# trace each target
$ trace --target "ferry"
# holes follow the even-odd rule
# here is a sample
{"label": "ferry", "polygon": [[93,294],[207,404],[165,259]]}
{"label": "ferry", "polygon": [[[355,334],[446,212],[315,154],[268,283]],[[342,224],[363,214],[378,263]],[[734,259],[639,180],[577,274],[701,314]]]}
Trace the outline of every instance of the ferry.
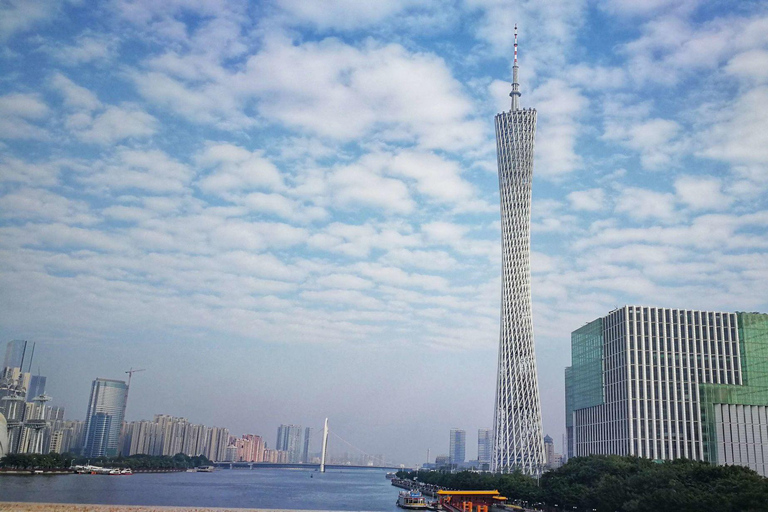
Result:
{"label": "ferry", "polygon": [[426,500],[420,491],[414,490],[406,491],[400,491],[396,505],[405,509],[427,509],[428,507]]}

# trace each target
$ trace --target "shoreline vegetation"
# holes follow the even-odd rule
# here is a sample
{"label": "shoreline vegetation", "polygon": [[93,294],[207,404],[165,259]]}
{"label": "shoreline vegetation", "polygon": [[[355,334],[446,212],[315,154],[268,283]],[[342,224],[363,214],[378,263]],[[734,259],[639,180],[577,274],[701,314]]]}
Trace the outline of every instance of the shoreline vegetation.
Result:
{"label": "shoreline vegetation", "polygon": [[768,480],[749,468],[738,466],[720,466],[684,459],[664,462],[634,457],[608,456],[590,456],[571,459],[562,467],[543,474],[539,481],[519,472],[508,474],[475,473],[468,471],[453,473],[442,471],[401,471],[397,473],[398,478],[410,479],[451,489],[472,490],[498,490],[502,495],[519,504],[549,511],[559,510],[609,512],[621,511],[632,512],[648,511],[661,512],[699,512],[705,510],[716,510],[720,512],[747,512],[768,511]]}
{"label": "shoreline vegetation", "polygon": [[191,457],[181,453],[171,456],[134,455],[127,457],[109,457],[85,458],[69,453],[60,454],[55,453],[47,454],[8,454],[0,460],[0,476],[4,473],[12,474],[18,470],[64,471],[76,465],[90,465],[115,468],[129,468],[137,472],[182,470],[213,464],[210,460],[203,456],[197,456]]}

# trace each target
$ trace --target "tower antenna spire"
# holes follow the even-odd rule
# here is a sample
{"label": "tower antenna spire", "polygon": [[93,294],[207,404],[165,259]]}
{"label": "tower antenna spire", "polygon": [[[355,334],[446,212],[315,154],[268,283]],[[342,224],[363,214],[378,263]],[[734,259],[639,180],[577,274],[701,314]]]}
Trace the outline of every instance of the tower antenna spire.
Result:
{"label": "tower antenna spire", "polygon": [[518,75],[518,57],[517,24],[514,25],[514,52],[513,75],[512,90],[509,96],[512,98],[511,107],[511,111],[519,110],[519,98],[521,94],[519,90]]}

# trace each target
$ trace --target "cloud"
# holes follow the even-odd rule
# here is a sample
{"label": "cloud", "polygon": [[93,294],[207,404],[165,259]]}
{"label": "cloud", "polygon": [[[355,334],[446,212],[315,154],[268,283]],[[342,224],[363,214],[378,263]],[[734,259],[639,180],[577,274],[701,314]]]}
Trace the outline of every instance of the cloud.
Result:
{"label": "cloud", "polygon": [[116,51],[117,47],[119,41],[115,37],[103,34],[97,34],[86,32],[76,37],[73,45],[47,45],[44,49],[48,52],[58,61],[67,66],[76,66],[101,61],[107,61],[112,59]]}
{"label": "cloud", "polygon": [[192,178],[193,172],[189,167],[175,160],[160,150],[135,150],[122,147],[118,149],[114,156],[84,170],[77,180],[98,190],[107,190],[113,192],[132,190],[158,194],[177,194],[185,192]]}
{"label": "cloud", "polygon": [[674,185],[679,200],[694,210],[721,210],[728,209],[735,198],[723,194],[721,180],[713,177],[701,176],[685,175],[677,178]]}
{"label": "cloud", "polygon": [[242,203],[252,211],[275,215],[290,221],[303,222],[307,222],[321,220],[325,219],[328,215],[327,211],[321,207],[304,205],[298,201],[276,193],[267,193],[253,192],[242,198]]}
{"label": "cloud", "polygon": [[86,202],[68,199],[57,194],[41,189],[24,188],[0,197],[0,214],[3,218],[20,220],[24,219],[56,221],[71,224],[92,224],[97,222],[97,218],[90,212],[90,208]]}
{"label": "cloud", "polygon": [[208,193],[220,194],[228,192],[239,192],[257,189],[275,190],[283,188],[283,180],[280,172],[274,164],[264,157],[261,151],[250,151],[242,147],[231,144],[224,144],[210,143],[196,158],[197,163],[204,168],[213,170],[198,181],[198,186],[204,191]]}
{"label": "cloud", "polygon": [[55,73],[51,79],[51,86],[62,94],[64,98],[65,105],[70,108],[80,110],[92,111],[100,108],[102,105],[94,93],[87,89],[76,84],[61,73]]}
{"label": "cloud", "polygon": [[599,211],[604,208],[605,198],[605,194],[604,189],[596,188],[580,191],[575,191],[568,194],[567,197],[571,204],[571,206],[574,210],[589,211]]}
{"label": "cloud", "polygon": [[765,165],[768,161],[768,121],[763,113],[768,106],[768,87],[762,86],[750,90],[739,96],[729,105],[725,108],[721,108],[714,116],[707,116],[707,126],[698,139],[699,149],[698,154],[703,156],[736,164],[754,164]]}
{"label": "cloud", "polygon": [[580,131],[580,126],[577,120],[578,115],[587,107],[588,101],[577,89],[561,80],[549,80],[533,91],[531,102],[540,113],[536,137],[536,174],[547,177],[554,178],[578,169],[581,165],[581,158],[576,151],[577,136]]}
{"label": "cloud", "polygon": [[249,59],[246,72],[238,77],[244,89],[256,95],[260,100],[259,109],[262,115],[290,126],[302,128],[326,136],[347,140],[377,128],[386,139],[416,138],[424,147],[452,149],[467,147],[477,143],[482,135],[482,125],[468,118],[472,112],[472,105],[442,59],[430,53],[412,53],[396,43],[383,46],[371,44],[358,49],[334,39],[296,45],[284,38],[269,38],[263,50]]}
{"label": "cloud", "polygon": [[419,5],[415,0],[396,0],[384,2],[361,2],[354,0],[333,0],[321,3],[305,2],[298,0],[277,0],[276,4],[288,15],[291,23],[298,24],[304,23],[314,25],[322,30],[333,29],[357,30],[378,23],[410,6]]}
{"label": "cloud", "polygon": [[686,141],[679,137],[683,127],[672,119],[653,118],[649,116],[650,106],[646,103],[625,104],[626,97],[616,97],[606,100],[604,107],[604,128],[603,139],[618,142],[624,146],[639,153],[641,165],[647,170],[657,170],[670,167],[686,147]]}
{"label": "cloud", "polygon": [[0,138],[13,139],[44,139],[48,136],[46,131],[42,128],[33,124],[34,121],[42,120],[49,112],[48,106],[35,94],[11,93],[0,97]]}
{"label": "cloud", "polygon": [[34,186],[51,186],[58,183],[59,169],[59,165],[54,162],[31,162],[9,156],[0,157],[0,183],[17,183]]}
{"label": "cloud", "polygon": [[370,155],[363,158],[359,162],[335,169],[328,177],[329,192],[333,195],[334,201],[338,206],[350,208],[356,206],[374,207],[386,211],[396,213],[409,213],[413,211],[416,204],[411,197],[407,187],[402,181],[382,176],[378,173],[380,155]]}
{"label": "cloud", "polygon": [[672,194],[656,192],[651,190],[633,187],[627,187],[622,190],[616,201],[615,212],[626,213],[629,217],[639,221],[654,220],[666,222],[670,222],[674,221],[676,217],[674,197]]}
{"label": "cloud", "polygon": [[757,50],[751,50],[738,54],[731,59],[723,69],[728,74],[762,83],[768,80],[768,51],[755,49]]}
{"label": "cloud", "polygon": [[0,40],[6,41],[14,35],[30,29],[35,26],[49,21],[56,16],[63,2],[58,0],[6,0],[0,6]]}
{"label": "cloud", "polygon": [[158,120],[145,112],[138,106],[124,103],[122,106],[107,106],[104,111],[93,116],[83,113],[69,117],[67,126],[74,130],[77,136],[83,141],[102,145],[107,145],[127,139],[142,138],[153,135],[158,130]]}

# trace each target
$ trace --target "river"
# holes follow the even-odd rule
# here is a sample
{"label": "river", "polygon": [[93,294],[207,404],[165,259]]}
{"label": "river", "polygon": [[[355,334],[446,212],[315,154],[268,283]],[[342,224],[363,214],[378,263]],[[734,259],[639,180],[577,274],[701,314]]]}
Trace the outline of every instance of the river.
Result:
{"label": "river", "polygon": [[138,474],[127,476],[86,475],[17,476],[0,475],[0,501],[165,506],[293,509],[350,511],[357,510],[383,511],[388,512],[398,510],[395,504],[399,490],[391,485],[383,470],[352,469],[346,470],[329,470],[325,474],[303,469],[270,469],[218,470],[212,473],[185,473]]}

